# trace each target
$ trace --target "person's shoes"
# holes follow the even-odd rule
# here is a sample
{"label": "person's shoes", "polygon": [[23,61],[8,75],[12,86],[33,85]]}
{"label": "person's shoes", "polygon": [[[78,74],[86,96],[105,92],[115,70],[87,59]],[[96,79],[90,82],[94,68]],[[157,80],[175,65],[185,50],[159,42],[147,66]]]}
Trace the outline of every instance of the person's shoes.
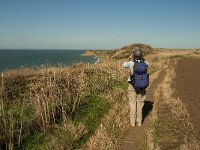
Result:
{"label": "person's shoes", "polygon": [[140,127],[143,125],[141,123],[137,123],[137,126]]}
{"label": "person's shoes", "polygon": [[135,124],[131,124],[132,128],[133,127],[137,126]]}

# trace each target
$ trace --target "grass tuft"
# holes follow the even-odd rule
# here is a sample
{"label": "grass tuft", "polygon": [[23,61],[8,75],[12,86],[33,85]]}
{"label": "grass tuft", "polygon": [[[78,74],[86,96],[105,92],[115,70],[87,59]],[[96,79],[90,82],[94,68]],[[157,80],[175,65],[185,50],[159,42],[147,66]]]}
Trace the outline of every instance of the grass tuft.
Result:
{"label": "grass tuft", "polygon": [[74,114],[73,120],[78,123],[82,123],[87,127],[88,131],[76,144],[75,147],[79,147],[86,142],[88,138],[92,135],[99,126],[101,124],[101,120],[103,117],[108,111],[110,107],[109,103],[99,96],[95,94],[90,94],[84,98],[84,100],[80,106],[77,112],[77,113]]}

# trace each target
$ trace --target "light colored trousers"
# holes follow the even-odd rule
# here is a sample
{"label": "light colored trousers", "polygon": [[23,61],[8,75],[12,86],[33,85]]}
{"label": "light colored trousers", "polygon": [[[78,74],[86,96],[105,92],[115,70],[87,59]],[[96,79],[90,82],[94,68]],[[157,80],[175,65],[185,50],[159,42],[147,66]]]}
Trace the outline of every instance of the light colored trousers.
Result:
{"label": "light colored trousers", "polygon": [[142,124],[142,120],[143,118],[142,113],[142,109],[144,105],[144,101],[146,98],[146,90],[142,90],[137,92],[136,94],[136,92],[132,85],[130,84],[129,83],[128,91],[128,95],[130,107],[130,122],[132,126],[135,126],[136,122],[139,124]]}

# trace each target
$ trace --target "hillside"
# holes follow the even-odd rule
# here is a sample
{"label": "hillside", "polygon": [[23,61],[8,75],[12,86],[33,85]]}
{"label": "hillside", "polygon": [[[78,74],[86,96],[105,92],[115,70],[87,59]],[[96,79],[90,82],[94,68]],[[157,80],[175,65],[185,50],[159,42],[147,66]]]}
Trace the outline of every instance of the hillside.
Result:
{"label": "hillside", "polygon": [[[0,149],[57,149],[61,150],[70,149],[99,149],[103,150],[108,149],[118,149],[122,143],[127,131],[130,129],[129,120],[129,108],[127,96],[127,77],[129,73],[121,67],[122,62],[127,60],[127,58],[132,52],[132,48],[137,47],[141,48],[145,53],[146,59],[150,62],[151,66],[149,69],[151,85],[153,87],[155,79],[159,77],[160,73],[164,68],[166,74],[170,70],[170,61],[176,62],[179,59],[186,56],[199,57],[199,51],[161,50],[154,49],[147,45],[141,44],[137,44],[124,47],[120,49],[105,51],[91,51],[89,55],[96,55],[101,58],[101,62],[95,65],[89,64],[79,64],[69,67],[62,67],[40,68],[34,70],[29,68],[25,68],[17,70],[13,70],[3,73],[1,77],[1,84],[0,89],[1,93],[0,108],[0,138]],[[149,116],[149,121],[144,128],[140,128],[145,131],[142,138],[147,137],[148,140],[141,139],[148,148],[160,147],[162,144],[158,139],[160,135],[156,135],[160,127],[155,116],[162,118],[164,116],[157,116],[156,111],[165,104],[159,104],[157,99],[155,99],[152,113]],[[155,95],[159,89],[156,87],[155,92],[151,95]],[[153,132],[146,132],[146,128],[147,130]],[[180,131],[185,133],[185,130]]]}
{"label": "hillside", "polygon": [[137,49],[142,49],[144,53],[144,55],[147,55],[153,53],[153,48],[150,46],[145,44],[141,44],[139,43],[137,44],[133,44],[123,47],[119,49],[117,49],[112,52],[110,57],[116,59],[121,59],[129,57],[132,53],[134,49],[139,48]]}

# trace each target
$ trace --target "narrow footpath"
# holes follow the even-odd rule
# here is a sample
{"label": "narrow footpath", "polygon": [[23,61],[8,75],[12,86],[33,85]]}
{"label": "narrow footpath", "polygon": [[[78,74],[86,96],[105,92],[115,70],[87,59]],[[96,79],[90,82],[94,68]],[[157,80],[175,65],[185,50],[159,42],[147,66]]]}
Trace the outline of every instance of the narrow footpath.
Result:
{"label": "narrow footpath", "polygon": [[143,149],[143,144],[145,136],[145,130],[149,127],[150,123],[148,117],[149,114],[153,108],[154,92],[157,87],[163,80],[165,76],[165,72],[164,70],[160,72],[159,77],[155,79],[148,89],[147,92],[147,98],[144,105],[143,110],[143,115],[144,121],[142,127],[131,127],[129,131],[125,134],[124,140],[122,144],[119,149],[120,150],[139,150]]}

